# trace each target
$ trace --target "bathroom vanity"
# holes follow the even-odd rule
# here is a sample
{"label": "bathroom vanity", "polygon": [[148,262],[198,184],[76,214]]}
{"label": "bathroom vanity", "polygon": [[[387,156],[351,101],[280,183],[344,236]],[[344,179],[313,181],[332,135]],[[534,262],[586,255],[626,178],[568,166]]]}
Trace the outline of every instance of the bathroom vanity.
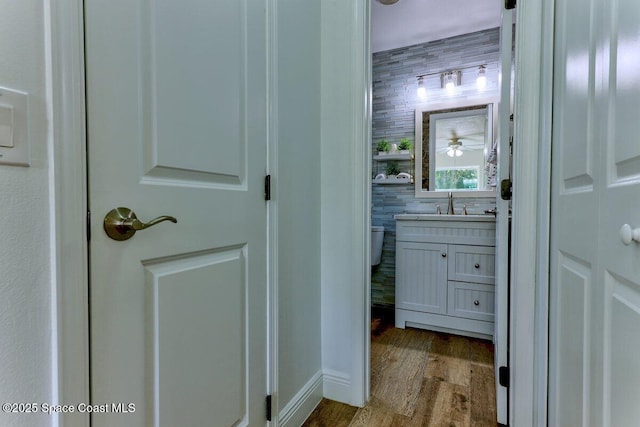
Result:
{"label": "bathroom vanity", "polygon": [[396,218],[396,296],[395,317],[396,327],[403,328],[407,326],[488,339],[493,339],[494,330],[495,278],[495,217],[491,215],[444,215],[422,214],[398,214]]}

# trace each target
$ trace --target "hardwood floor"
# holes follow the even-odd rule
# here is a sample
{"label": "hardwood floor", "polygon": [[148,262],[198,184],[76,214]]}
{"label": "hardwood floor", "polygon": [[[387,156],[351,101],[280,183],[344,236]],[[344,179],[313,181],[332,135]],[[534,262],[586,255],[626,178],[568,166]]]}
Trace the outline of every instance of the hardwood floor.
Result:
{"label": "hardwood floor", "polygon": [[404,330],[395,328],[387,312],[372,311],[371,376],[371,398],[365,407],[357,408],[324,399],[305,422],[304,427],[384,427],[443,426],[450,427],[479,426],[496,426],[496,409],[492,343],[482,340],[410,328]]}

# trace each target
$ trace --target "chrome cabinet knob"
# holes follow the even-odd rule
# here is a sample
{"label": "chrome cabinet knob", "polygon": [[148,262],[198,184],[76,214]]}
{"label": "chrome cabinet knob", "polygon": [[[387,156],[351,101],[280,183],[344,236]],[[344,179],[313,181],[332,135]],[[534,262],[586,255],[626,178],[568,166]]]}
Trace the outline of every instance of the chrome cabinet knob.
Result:
{"label": "chrome cabinet knob", "polygon": [[443,252],[442,254],[441,252],[441,256],[444,258],[446,258],[447,254]]}
{"label": "chrome cabinet knob", "polygon": [[474,300],[474,305],[477,306],[480,304],[479,300]]}
{"label": "chrome cabinet knob", "polygon": [[622,241],[625,245],[629,245],[633,241],[640,242],[640,228],[633,228],[628,224],[624,224],[620,230],[620,236]]}
{"label": "chrome cabinet knob", "polygon": [[141,222],[136,215],[131,209],[124,207],[119,207],[108,212],[104,219],[103,227],[106,233],[110,238],[119,241],[129,240],[137,231],[145,229],[155,225],[161,222],[169,221],[177,224],[177,218],[170,216],[161,216],[146,223]]}
{"label": "chrome cabinet knob", "polygon": [[480,264],[478,263],[476,263],[475,266],[476,269],[479,269],[480,268]]}

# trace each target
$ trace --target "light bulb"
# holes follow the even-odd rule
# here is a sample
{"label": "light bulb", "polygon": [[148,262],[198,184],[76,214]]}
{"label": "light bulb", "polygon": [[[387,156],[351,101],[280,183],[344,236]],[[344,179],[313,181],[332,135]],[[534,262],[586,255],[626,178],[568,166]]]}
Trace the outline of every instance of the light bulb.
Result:
{"label": "light bulb", "polygon": [[453,81],[449,81],[445,84],[445,88],[449,91],[452,91],[455,87],[455,83]]}
{"label": "light bulb", "polygon": [[453,149],[451,148],[449,148],[446,153],[449,157],[454,157],[455,153]]}
{"label": "light bulb", "polygon": [[462,156],[463,152],[462,150],[458,149],[456,149],[455,152],[455,156],[458,157]]}

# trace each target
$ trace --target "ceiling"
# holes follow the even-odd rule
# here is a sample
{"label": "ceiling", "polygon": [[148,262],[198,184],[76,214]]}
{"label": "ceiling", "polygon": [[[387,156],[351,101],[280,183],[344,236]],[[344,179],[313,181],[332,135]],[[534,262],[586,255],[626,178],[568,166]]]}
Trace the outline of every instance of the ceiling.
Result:
{"label": "ceiling", "polygon": [[392,5],[384,5],[375,0],[371,0],[371,35],[372,51],[377,52],[446,38],[500,26],[503,0],[400,0]]}

